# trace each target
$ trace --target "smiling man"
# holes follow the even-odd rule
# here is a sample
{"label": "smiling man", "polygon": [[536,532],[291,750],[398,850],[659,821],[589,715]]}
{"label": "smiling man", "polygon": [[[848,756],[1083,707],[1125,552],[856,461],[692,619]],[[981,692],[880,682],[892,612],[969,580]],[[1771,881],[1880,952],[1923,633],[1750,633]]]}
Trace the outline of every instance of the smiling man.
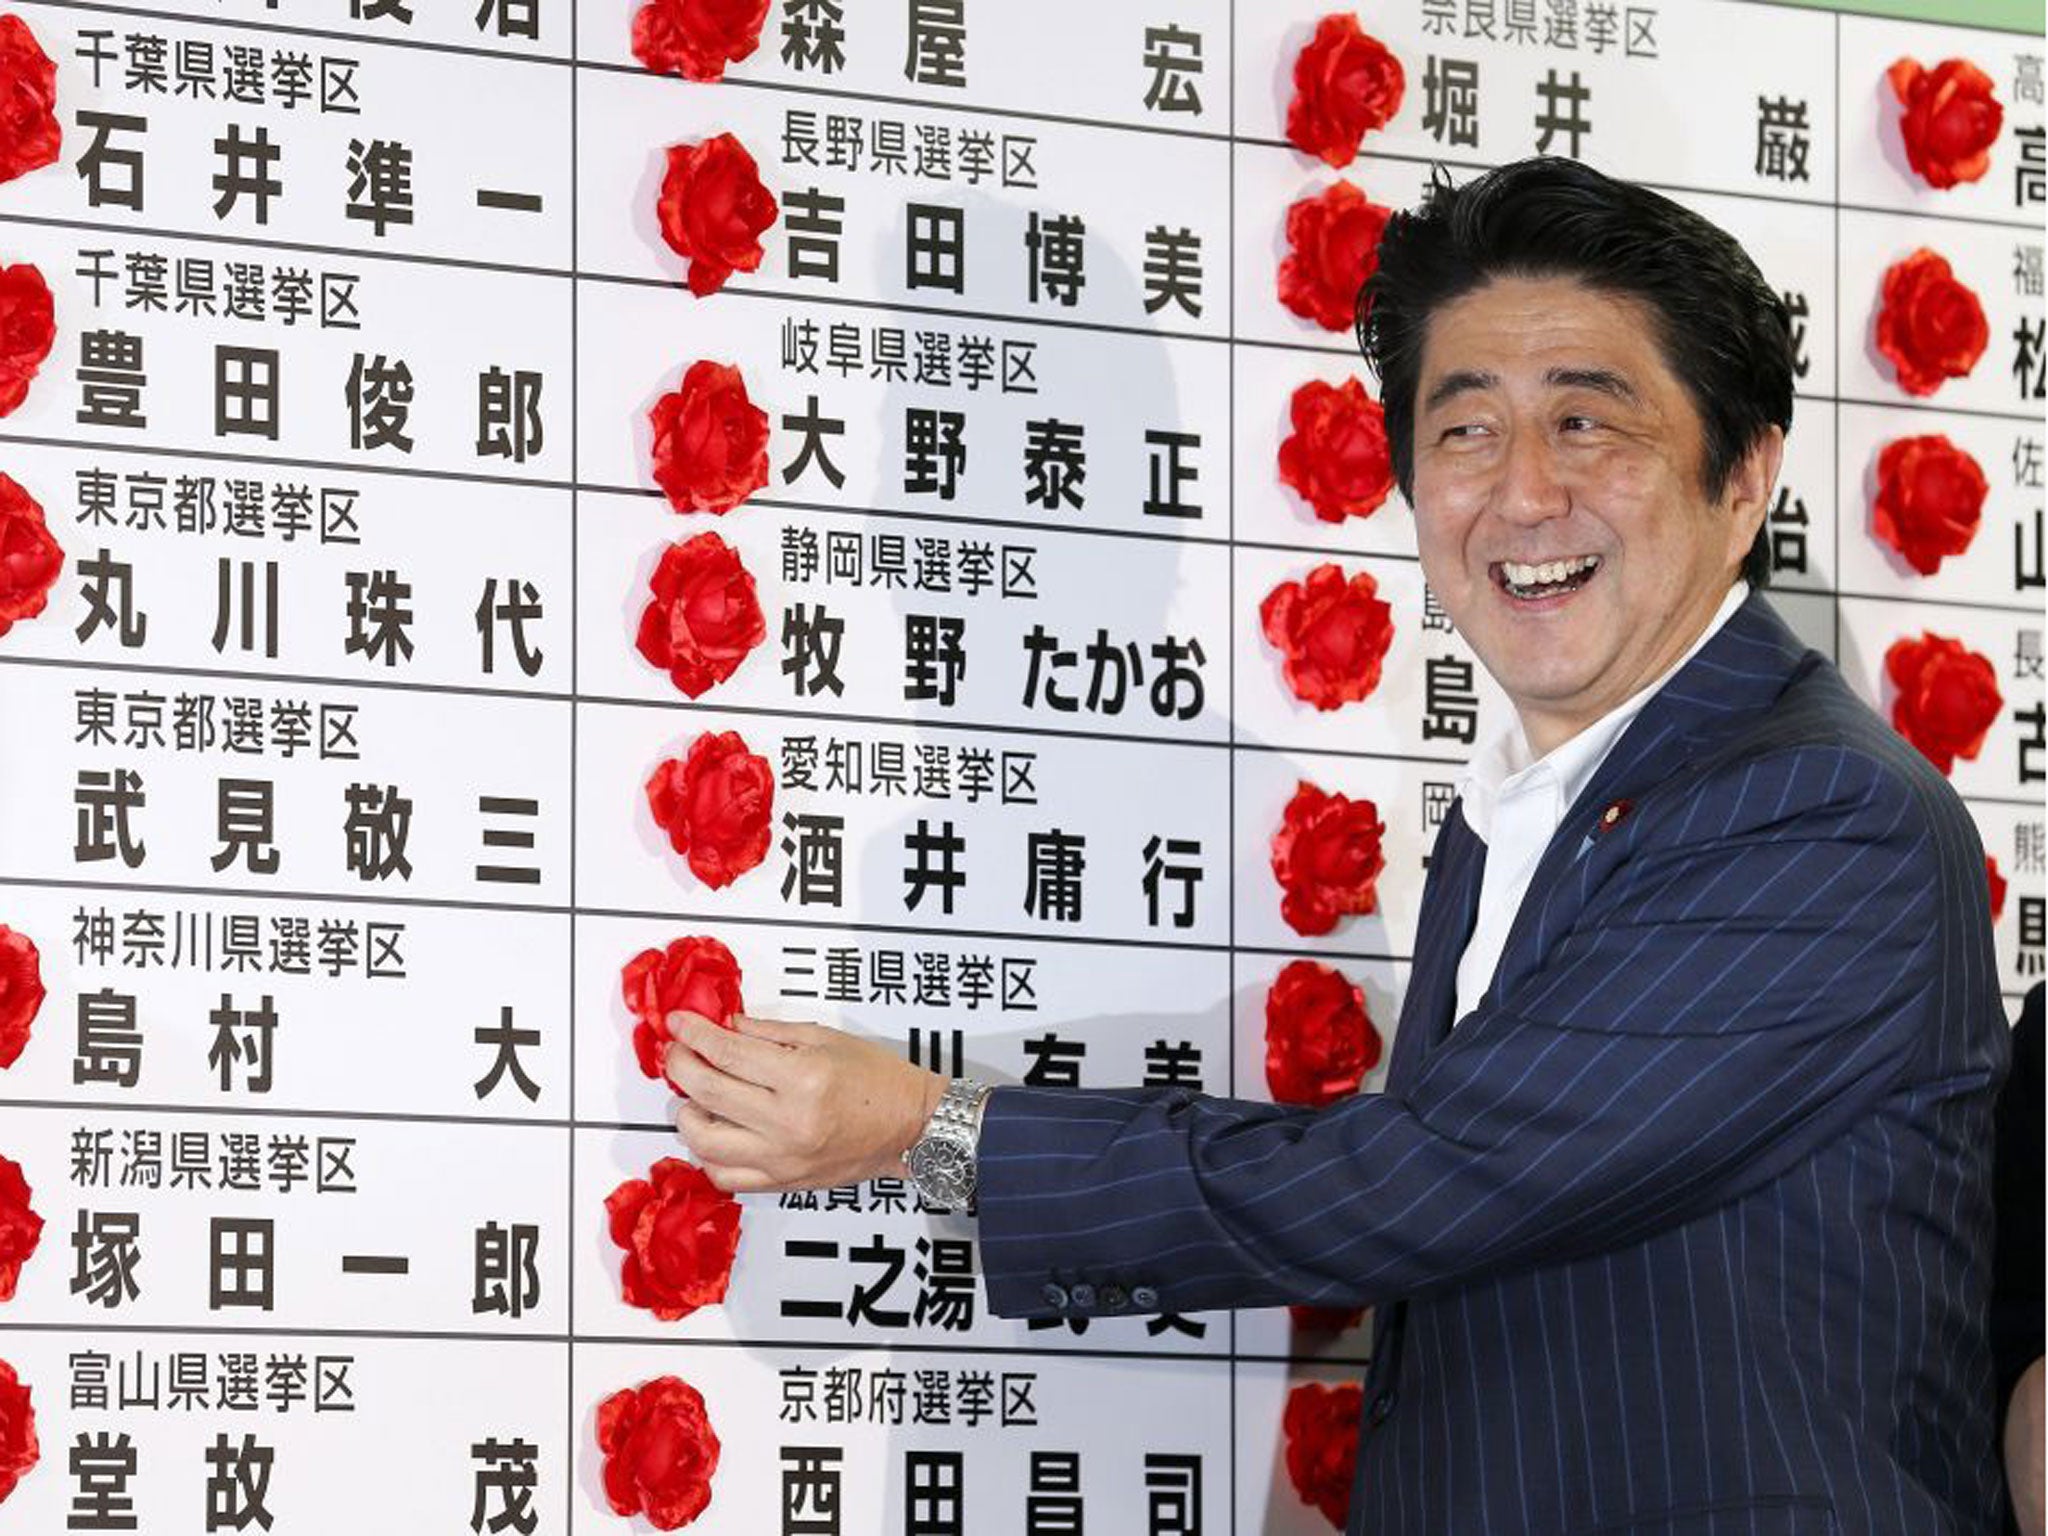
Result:
{"label": "smiling man", "polygon": [[1762,597],[1762,525],[1792,414],[1792,352],[1785,308],[1732,238],[1668,200],[1567,161],[1503,166],[1390,221],[1361,309],[1360,344],[1380,377],[1390,442],[1431,588],[1515,707],[1513,727],[1478,753],[1434,850],[1386,1090],[1312,1113],[1167,1089],[1063,1091],[944,1082],[881,1048],[814,1026],[742,1020],[735,1034],[679,1014],[669,1071],[690,1094],[677,1123],[692,1152],[731,1189],[833,1184],[906,1169],[940,1202],[978,1192],[984,1277],[998,1313],[1073,1316],[1301,1303],[1379,1307],[1350,1530],[1391,1533],[1972,1533],[1997,1529],[1987,1337],[1989,1110],[2006,1061],[1979,841],[1947,783],[1851,694],[1830,662],[1798,643]]}
{"label": "smiling man", "polygon": [[1733,462],[1708,464],[1704,429],[1682,381],[1663,361],[1655,311],[1641,298],[1589,288],[1573,277],[1502,275],[1433,309],[1424,343],[1409,465],[1420,555],[1438,597],[1513,700],[1528,747],[1541,756],[1579,734],[1671,669],[1708,629],[1760,527],[1781,457],[1791,393],[1756,403],[1751,436]]}

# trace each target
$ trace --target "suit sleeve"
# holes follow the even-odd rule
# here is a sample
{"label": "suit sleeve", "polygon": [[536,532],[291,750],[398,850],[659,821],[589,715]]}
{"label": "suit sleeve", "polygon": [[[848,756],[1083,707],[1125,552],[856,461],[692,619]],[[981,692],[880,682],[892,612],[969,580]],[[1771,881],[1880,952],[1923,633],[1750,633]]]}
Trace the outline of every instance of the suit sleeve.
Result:
{"label": "suit sleeve", "polygon": [[1902,774],[1858,753],[1806,748],[1717,771],[1568,876],[1584,905],[1539,967],[1465,1016],[1400,1096],[1370,1094],[1318,1112],[1204,1097],[1181,1090],[1075,1091],[1000,1088],[989,1101],[980,1162],[981,1241],[991,1309],[1006,1316],[1039,1312],[1079,1282],[1173,1313],[1286,1302],[1363,1305],[1621,1246],[1712,1209],[1768,1181],[1841,1132],[1909,1075],[1940,1015],[1944,910],[1985,908],[1980,852],[1974,890],[1961,877],[1969,852],[1939,845],[1974,836],[1943,825]]}

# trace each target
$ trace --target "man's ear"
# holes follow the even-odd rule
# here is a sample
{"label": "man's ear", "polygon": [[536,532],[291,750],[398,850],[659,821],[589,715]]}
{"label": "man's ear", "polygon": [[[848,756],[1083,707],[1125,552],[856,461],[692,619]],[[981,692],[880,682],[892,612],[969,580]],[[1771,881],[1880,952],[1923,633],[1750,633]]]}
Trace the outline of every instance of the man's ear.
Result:
{"label": "man's ear", "polygon": [[1778,425],[1768,425],[1732,468],[1722,499],[1731,517],[1730,537],[1731,563],[1739,566],[1752,545],[1767,513],[1783,460],[1786,434]]}

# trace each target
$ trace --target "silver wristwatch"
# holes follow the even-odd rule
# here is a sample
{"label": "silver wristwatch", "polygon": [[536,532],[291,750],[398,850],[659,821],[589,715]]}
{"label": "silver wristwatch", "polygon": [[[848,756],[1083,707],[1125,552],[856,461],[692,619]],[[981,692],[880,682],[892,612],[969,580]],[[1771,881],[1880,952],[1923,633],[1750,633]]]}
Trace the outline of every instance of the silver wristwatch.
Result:
{"label": "silver wristwatch", "polygon": [[963,1209],[971,1203],[976,1189],[976,1155],[984,1104],[992,1088],[974,1079],[955,1079],[947,1085],[920,1138],[903,1155],[913,1183],[925,1205],[949,1209]]}

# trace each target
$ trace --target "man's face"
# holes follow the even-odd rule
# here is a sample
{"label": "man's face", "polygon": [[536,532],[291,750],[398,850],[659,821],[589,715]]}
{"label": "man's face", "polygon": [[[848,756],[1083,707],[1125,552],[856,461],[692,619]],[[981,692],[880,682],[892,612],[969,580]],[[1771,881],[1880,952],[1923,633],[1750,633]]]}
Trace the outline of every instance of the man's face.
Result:
{"label": "man's face", "polygon": [[1559,279],[1499,279],[1436,310],[1426,334],[1416,398],[1414,482],[1418,544],[1424,573],[1451,619],[1515,704],[1534,752],[1546,753],[1653,681],[1683,654],[1717,609],[1761,521],[1783,446],[1776,429],[1737,469],[1723,495],[1710,502],[1700,491],[1703,431],[1685,389],[1660,356],[1650,311],[1639,302]]}

